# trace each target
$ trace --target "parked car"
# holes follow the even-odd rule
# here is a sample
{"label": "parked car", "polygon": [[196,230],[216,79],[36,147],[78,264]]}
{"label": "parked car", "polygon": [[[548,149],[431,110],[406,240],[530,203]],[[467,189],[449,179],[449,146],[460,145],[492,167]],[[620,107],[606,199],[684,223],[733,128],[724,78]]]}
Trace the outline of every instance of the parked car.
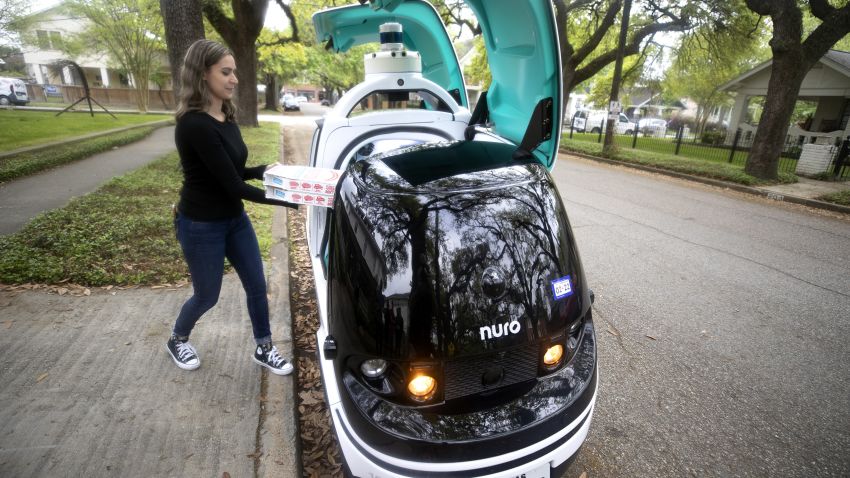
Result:
{"label": "parked car", "polygon": [[666,135],[667,127],[667,123],[665,120],[658,118],[643,118],[638,121],[638,128],[641,133],[647,136],[655,136],[662,137]]}
{"label": "parked car", "polygon": [[304,96],[297,96],[295,99],[299,104],[304,102],[308,102],[308,98]]}
{"label": "parked car", "polygon": [[300,111],[300,104],[292,94],[284,94],[281,98],[280,103],[284,110],[285,111]]}
{"label": "parked car", "polygon": [[316,337],[323,386],[333,429],[342,450],[346,475],[361,477],[459,476],[468,477],[557,477],[588,434],[597,392],[597,345],[591,307],[592,299],[563,202],[550,173],[556,162],[562,117],[558,42],[551,0],[503,1],[465,0],[478,19],[485,45],[500,45],[487,52],[493,80],[489,91],[511,93],[481,97],[471,114],[462,74],[448,35],[435,9],[423,0],[375,0],[366,4],[321,10],[312,16],[318,40],[337,52],[380,39],[382,50],[365,56],[365,80],[352,88],[317,122],[308,164],[342,171],[333,191],[333,209],[308,205],[306,229],[319,315]]}
{"label": "parked car", "polygon": [[18,105],[25,105],[30,101],[27,92],[26,85],[22,80],[15,78],[0,77],[0,105],[6,106],[11,104]]}
{"label": "parked car", "polygon": [[592,115],[599,113],[603,113],[598,111],[582,110],[577,110],[573,116],[572,121],[571,119],[573,129],[578,132],[584,132],[588,130],[587,119]]}
{"label": "parked car", "polygon": [[323,99],[320,101],[320,105],[323,106],[330,106],[330,101],[327,99]]}
{"label": "parked car", "polygon": [[[598,111],[596,112],[588,112],[582,130],[594,133],[604,132],[607,125],[607,121],[608,113],[604,111]],[[617,122],[615,120],[615,130],[616,134],[623,134],[630,135],[635,131],[636,125],[624,113],[619,113]]]}

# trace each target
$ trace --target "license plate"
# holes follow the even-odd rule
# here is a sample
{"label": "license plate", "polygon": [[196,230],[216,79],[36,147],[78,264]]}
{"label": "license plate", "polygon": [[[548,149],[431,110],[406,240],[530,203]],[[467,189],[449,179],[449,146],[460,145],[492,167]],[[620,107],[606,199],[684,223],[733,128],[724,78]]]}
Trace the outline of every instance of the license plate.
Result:
{"label": "license plate", "polygon": [[505,475],[502,475],[498,478],[550,478],[550,473],[551,469],[548,462],[535,468],[522,471],[522,472],[513,473]]}

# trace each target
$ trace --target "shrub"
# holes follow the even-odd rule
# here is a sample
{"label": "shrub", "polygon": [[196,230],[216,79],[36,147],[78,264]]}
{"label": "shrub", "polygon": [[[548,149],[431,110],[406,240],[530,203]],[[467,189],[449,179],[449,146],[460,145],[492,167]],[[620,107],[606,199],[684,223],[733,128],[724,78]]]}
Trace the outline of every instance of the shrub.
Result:
{"label": "shrub", "polygon": [[725,133],[721,131],[717,130],[707,130],[702,133],[700,139],[703,144],[715,145],[719,145],[723,143],[725,139]]}

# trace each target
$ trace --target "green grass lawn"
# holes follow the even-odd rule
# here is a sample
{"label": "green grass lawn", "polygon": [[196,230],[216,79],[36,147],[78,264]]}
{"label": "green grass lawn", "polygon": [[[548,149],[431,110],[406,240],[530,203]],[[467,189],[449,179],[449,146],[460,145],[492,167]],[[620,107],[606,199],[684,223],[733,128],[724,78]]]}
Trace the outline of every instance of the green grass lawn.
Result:
{"label": "green grass lawn", "polygon": [[96,132],[127,126],[168,119],[174,117],[170,115],[140,114],[116,114],[117,120],[105,113],[96,113],[94,118],[87,113],[65,113],[57,117],[55,112],[15,110],[0,109],[0,151],[8,151],[23,147],[36,145]]}
{"label": "green grass lawn", "polygon": [[[699,142],[695,143],[691,140],[683,140],[679,152],[679,156],[695,159],[721,161],[729,162],[730,150],[723,148],[713,148]],[[672,137],[647,137],[638,135],[635,149],[651,152],[674,155],[676,150],[676,140]],[[622,148],[631,150],[634,139],[632,135],[614,135],[615,143]],[[585,141],[598,142],[598,134],[588,133],[574,133],[572,141]],[[732,163],[745,163],[748,156],[748,151],[736,151]],[[562,136],[569,141],[569,132]]]}
{"label": "green grass lawn", "polygon": [[[678,172],[749,185],[766,184],[766,182],[747,174],[743,171],[743,164],[715,161],[681,155],[675,155],[658,152],[630,149],[630,142],[628,148],[621,146],[613,158],[621,161],[635,163]],[[561,147],[566,150],[578,152],[595,156],[602,156],[602,145],[596,142],[584,141],[575,139],[571,140],[564,136],[561,142]],[[778,182],[787,183],[797,182],[796,176],[792,173],[779,172],[780,178]]]}
{"label": "green grass lawn", "polygon": [[[57,283],[65,281],[86,286],[152,284],[172,283],[189,276],[174,234],[171,205],[177,201],[182,178],[177,153],[172,153],[149,165],[112,180],[94,192],[71,201],[66,207],[41,214],[16,234],[0,237],[0,283]],[[279,125],[275,123],[262,123],[260,128],[244,128],[242,133],[250,152],[248,165],[273,164],[279,157]],[[271,223],[274,206],[246,203],[246,209],[254,224],[265,259],[271,246]]]}
{"label": "green grass lawn", "polygon": [[831,202],[837,204],[846,206],[850,206],[850,190],[845,191],[824,195],[816,198],[823,201]]}
{"label": "green grass lawn", "polygon": [[0,183],[16,179],[37,173],[41,171],[86,158],[109,149],[137,141],[148,136],[157,126],[141,126],[130,130],[112,133],[66,145],[54,146],[43,150],[21,153],[0,159]]}

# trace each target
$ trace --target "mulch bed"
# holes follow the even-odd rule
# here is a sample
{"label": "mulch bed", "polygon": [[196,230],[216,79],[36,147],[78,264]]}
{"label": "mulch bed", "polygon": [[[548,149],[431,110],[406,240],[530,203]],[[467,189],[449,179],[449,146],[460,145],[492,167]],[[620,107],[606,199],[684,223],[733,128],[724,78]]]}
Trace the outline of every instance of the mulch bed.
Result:
{"label": "mulch bed", "polygon": [[316,340],[315,333],[318,327],[318,314],[315,291],[305,232],[305,221],[306,207],[289,213],[290,261],[290,300],[293,322],[293,336],[297,361],[297,378],[298,412],[302,450],[303,476],[311,478],[342,477],[342,455],[331,428],[331,422],[324,395],[316,353]]}

